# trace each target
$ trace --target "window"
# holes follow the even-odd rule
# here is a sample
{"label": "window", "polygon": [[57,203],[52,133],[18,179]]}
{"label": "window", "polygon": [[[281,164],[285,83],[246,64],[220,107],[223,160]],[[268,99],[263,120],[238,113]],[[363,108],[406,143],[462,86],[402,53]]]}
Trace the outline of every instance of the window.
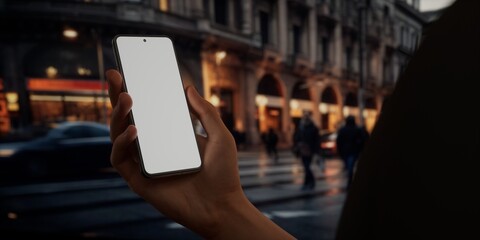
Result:
{"label": "window", "polygon": [[322,37],[322,60],[324,63],[328,63],[329,61],[329,47],[330,41],[328,37]]}
{"label": "window", "polygon": [[159,9],[163,12],[164,12],[168,11],[169,5],[168,0],[159,0]]}
{"label": "window", "polygon": [[405,35],[405,29],[402,25],[401,27],[400,34],[400,44],[402,47],[405,43],[405,39],[404,41]]}
{"label": "window", "polygon": [[242,7],[243,1],[234,1],[234,7],[235,25],[236,29],[241,30],[242,30],[243,18],[243,5]]}
{"label": "window", "polygon": [[345,67],[348,72],[352,72],[353,62],[352,54],[353,56],[353,51],[352,47],[346,47],[345,52],[345,60],[346,64]]}
{"label": "window", "polygon": [[216,23],[224,25],[227,25],[227,14],[228,10],[227,5],[227,1],[225,0],[214,0],[214,19]]}
{"label": "window", "polygon": [[411,49],[414,50],[417,48],[417,38],[416,33],[412,33],[411,42]]}
{"label": "window", "polygon": [[383,82],[386,84],[392,83],[392,77],[391,73],[392,73],[390,61],[388,58],[385,58],[383,62]]}
{"label": "window", "polygon": [[260,31],[261,41],[262,45],[265,45],[269,43],[269,19],[269,15],[268,13],[264,11],[260,11],[259,13],[260,21]]}
{"label": "window", "polygon": [[296,25],[294,25],[293,28],[293,53],[296,54],[300,53],[301,51],[301,38],[302,30],[300,26]]}

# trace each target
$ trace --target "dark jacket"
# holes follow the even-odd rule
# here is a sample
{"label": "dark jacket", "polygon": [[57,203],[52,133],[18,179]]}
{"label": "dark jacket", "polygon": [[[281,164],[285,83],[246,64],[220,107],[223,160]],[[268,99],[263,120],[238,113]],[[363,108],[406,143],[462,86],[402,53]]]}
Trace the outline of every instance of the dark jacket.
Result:
{"label": "dark jacket", "polygon": [[480,215],[479,179],[480,159],[480,116],[476,114],[480,101],[477,84],[480,77],[480,0],[457,0],[437,21],[428,26],[421,44],[396,84],[394,92],[388,100],[358,161],[357,169],[343,208],[337,230],[337,240],[364,239],[468,239],[478,237],[478,219]]}
{"label": "dark jacket", "polygon": [[[299,125],[296,130],[294,134],[294,148],[298,150],[300,156],[311,156],[319,152],[320,148],[319,147],[320,144],[319,131],[313,122],[309,122],[308,124],[304,125]],[[302,146],[309,149],[305,151],[302,151]]]}
{"label": "dark jacket", "polygon": [[368,134],[360,128],[356,126],[353,119],[353,122],[347,121],[346,125],[344,126],[338,131],[336,140],[337,150],[342,159],[346,160],[350,156],[357,158],[362,149],[367,138]]}

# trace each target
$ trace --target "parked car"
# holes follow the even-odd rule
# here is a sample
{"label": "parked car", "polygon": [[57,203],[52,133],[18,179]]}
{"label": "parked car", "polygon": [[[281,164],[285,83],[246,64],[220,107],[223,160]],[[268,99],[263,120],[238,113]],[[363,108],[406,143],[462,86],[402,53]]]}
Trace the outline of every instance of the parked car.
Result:
{"label": "parked car", "polygon": [[337,133],[335,132],[331,132],[323,134],[320,137],[320,144],[321,152],[324,157],[332,157],[337,156],[337,149],[336,145]]}
{"label": "parked car", "polygon": [[0,144],[0,172],[3,174],[25,174],[36,177],[69,173],[78,173],[84,171],[98,170],[100,168],[110,167],[109,159],[112,145],[109,136],[110,132],[108,126],[93,122],[64,122],[56,125],[48,131],[46,135],[30,141]]}

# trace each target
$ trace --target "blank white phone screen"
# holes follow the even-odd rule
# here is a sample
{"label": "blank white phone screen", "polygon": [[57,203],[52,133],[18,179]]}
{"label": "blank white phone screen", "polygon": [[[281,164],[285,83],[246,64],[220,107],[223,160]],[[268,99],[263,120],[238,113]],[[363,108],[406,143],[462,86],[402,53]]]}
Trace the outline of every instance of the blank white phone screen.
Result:
{"label": "blank white phone screen", "polygon": [[156,37],[118,36],[116,40],[118,59],[122,69],[127,90],[133,100],[132,114],[137,129],[138,141],[145,173],[149,175],[158,175],[197,169],[201,166],[201,161],[190,116],[181,78],[172,42],[168,37]]}

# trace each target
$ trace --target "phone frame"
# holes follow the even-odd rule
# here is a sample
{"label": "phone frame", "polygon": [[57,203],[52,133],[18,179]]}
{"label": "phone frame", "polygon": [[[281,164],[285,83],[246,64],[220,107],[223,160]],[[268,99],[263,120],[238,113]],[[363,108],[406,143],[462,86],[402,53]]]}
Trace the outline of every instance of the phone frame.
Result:
{"label": "phone frame", "polygon": [[[156,173],[151,174],[146,171],[142,155],[141,150],[140,144],[137,136],[134,141],[138,155],[141,171],[144,176],[148,178],[162,177],[166,177],[176,175],[181,175],[185,174],[198,172],[203,166],[203,159],[200,153],[200,149],[196,137],[195,129],[193,123],[192,123],[191,127],[193,131],[192,132],[194,136],[200,158],[200,163],[199,167]],[[123,80],[123,89],[122,90],[128,93],[127,84],[124,75],[119,52],[117,42],[118,37],[127,37],[144,38],[142,37],[149,38],[155,37],[168,38],[172,42],[175,59],[179,73],[180,79],[182,79],[180,68],[178,65],[176,50],[171,37],[164,35],[147,35],[125,34],[117,34],[112,41],[113,50],[117,68],[122,76]],[[133,110],[132,108],[128,114],[129,124],[135,125]],[[190,108],[187,97],[185,91],[183,91],[183,95],[187,103],[187,107],[190,113]],[[182,84],[183,86],[183,79]]]}

